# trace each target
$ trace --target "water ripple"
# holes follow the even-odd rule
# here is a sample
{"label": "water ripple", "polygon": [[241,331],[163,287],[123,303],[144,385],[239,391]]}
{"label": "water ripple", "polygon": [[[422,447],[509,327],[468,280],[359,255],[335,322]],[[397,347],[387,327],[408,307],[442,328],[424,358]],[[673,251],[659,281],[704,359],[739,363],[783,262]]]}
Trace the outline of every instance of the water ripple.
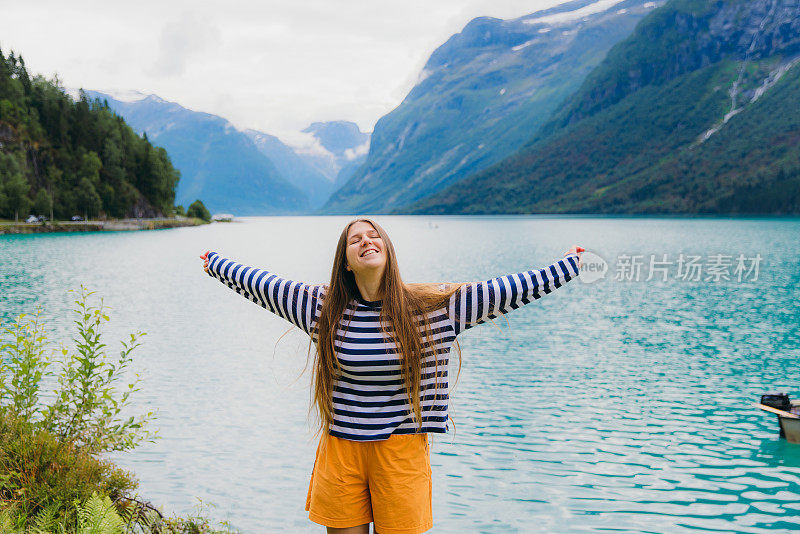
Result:
{"label": "water ripple", "polygon": [[[758,281],[709,283],[676,281],[571,283],[554,294],[462,336],[463,366],[452,396],[451,433],[433,437],[435,532],[768,532],[800,530],[800,447],[778,439],[776,421],[751,407],[762,391],[785,390],[798,394],[800,252],[795,247],[800,221],[760,219],[492,218],[439,218],[434,229],[426,218],[388,217],[383,221],[393,237],[407,281],[482,279],[549,263],[576,241],[611,261],[619,253],[761,254],[765,259]],[[116,459],[140,475],[141,493],[172,512],[191,513],[199,498],[215,505],[210,514],[249,532],[320,532],[306,517],[303,507],[316,444],[308,417],[307,337],[296,331],[280,339],[287,325],[202,274],[197,254],[207,249],[302,280],[325,281],[342,218],[263,218],[235,224],[152,232],[0,237],[0,318],[7,319],[40,304],[47,312],[54,338],[69,338],[71,297],[65,292],[83,282],[103,295],[113,310],[108,339],[119,339],[135,328],[149,333],[136,357],[143,379],[137,409],[158,409],[160,440]],[[689,250],[686,244],[702,244],[703,250]]]}

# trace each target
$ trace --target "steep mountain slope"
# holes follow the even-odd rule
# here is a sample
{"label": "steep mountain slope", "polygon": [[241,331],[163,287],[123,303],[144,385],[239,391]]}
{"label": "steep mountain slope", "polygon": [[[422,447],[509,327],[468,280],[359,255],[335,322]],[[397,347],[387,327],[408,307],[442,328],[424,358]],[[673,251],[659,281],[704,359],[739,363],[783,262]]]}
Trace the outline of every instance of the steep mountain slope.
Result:
{"label": "steep mountain slope", "polygon": [[361,132],[357,124],[349,121],[330,121],[326,122],[315,122],[302,131],[311,134],[317,138],[322,146],[332,154],[338,157],[344,156],[349,151],[366,150],[370,138],[369,134]]}
{"label": "steep mountain slope", "polygon": [[370,134],[362,132],[355,123],[347,121],[333,121],[329,122],[314,122],[302,132],[313,135],[318,141],[324,152],[305,152],[301,154],[312,165],[334,181],[334,191],[349,179],[365,160],[370,143]]}
{"label": "steep mountain slope", "polygon": [[182,172],[176,195],[176,203],[186,206],[200,197],[211,212],[229,212],[239,215],[257,215],[301,212],[309,209],[309,202],[305,193],[285,179],[272,162],[261,154],[248,136],[237,130],[227,121],[221,117],[189,110],[175,103],[165,101],[154,95],[118,100],[110,95],[94,91],[86,91],[92,97],[108,101],[109,106],[139,132],[146,132],[148,139],[167,150],[174,165]]}
{"label": "steep mountain slope", "polygon": [[800,213],[800,0],[729,0],[723,1],[673,0],[644,19],[629,38],[613,48],[603,62],[551,120],[517,154],[411,207],[408,212],[461,213],[607,212],[612,213]]}
{"label": "steep mountain slope", "polygon": [[612,45],[629,35],[638,21],[662,1],[627,0],[619,2],[579,0],[513,20],[503,20],[485,17],[475,19],[432,54],[422,72],[418,83],[399,106],[376,124],[366,162],[344,186],[331,197],[324,210],[331,213],[359,211],[381,212],[390,210],[424,197],[504,158],[522,146],[558,107],[564,98],[576,90],[589,72],[598,65]]}
{"label": "steep mountain slope", "polygon": [[311,209],[318,208],[328,199],[334,188],[335,177],[327,176],[313,165],[314,158],[305,155],[296,153],[294,149],[283,143],[278,137],[262,132],[254,130],[247,130],[243,132],[248,136],[262,154],[273,163],[280,174],[301,190],[308,196]]}
{"label": "steep mountain slope", "polygon": [[314,122],[301,132],[311,135],[315,142],[311,146],[297,147],[289,147],[274,136],[250,129],[245,132],[253,141],[262,153],[274,163],[280,172],[294,184],[306,191],[309,196],[312,208],[318,208],[326,202],[333,191],[343,184],[365,160],[370,138],[368,133],[361,132],[357,124],[347,121],[330,121],[326,122]]}

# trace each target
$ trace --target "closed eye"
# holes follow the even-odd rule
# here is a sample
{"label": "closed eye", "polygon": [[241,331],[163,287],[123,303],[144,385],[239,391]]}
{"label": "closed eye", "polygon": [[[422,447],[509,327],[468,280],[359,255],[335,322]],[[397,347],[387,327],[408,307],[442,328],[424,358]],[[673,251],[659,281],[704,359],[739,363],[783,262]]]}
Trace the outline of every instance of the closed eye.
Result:
{"label": "closed eye", "polygon": [[[359,236],[354,236],[350,239],[349,244],[354,244],[359,242],[362,238]],[[371,239],[380,239],[380,236],[376,233],[371,233],[366,235]]]}

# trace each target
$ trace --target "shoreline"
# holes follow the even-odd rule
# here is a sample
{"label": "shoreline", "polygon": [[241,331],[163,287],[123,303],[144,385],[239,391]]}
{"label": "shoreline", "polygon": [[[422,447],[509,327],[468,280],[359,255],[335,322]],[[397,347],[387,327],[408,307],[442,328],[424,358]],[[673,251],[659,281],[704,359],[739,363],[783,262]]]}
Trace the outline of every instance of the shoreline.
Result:
{"label": "shoreline", "polygon": [[69,232],[116,231],[127,231],[150,230],[197,226],[208,224],[197,218],[156,218],[150,219],[143,218],[139,219],[127,219],[88,221],[64,221],[28,223],[22,222],[8,222],[0,221],[0,235]]}

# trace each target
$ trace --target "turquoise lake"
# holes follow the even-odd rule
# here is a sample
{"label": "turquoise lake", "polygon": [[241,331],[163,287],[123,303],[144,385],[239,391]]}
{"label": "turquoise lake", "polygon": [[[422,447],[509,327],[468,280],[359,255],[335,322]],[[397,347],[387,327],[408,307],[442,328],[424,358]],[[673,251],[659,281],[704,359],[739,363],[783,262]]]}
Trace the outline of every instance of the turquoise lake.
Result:
{"label": "turquoise lake", "polygon": [[[800,397],[800,219],[533,217],[377,217],[393,239],[405,281],[476,281],[551,264],[576,242],[608,264],[606,277],[590,284],[576,279],[541,299],[459,336],[463,359],[457,384],[451,391],[451,433],[436,435],[432,447],[434,532],[774,532],[800,530],[800,447],[779,439],[776,419],[752,406],[763,392],[784,391]],[[302,332],[250,302],[205,274],[198,256],[206,250],[301,281],[327,282],[337,237],[349,217],[275,217],[160,231],[0,236],[0,317],[5,321],[41,306],[53,340],[68,342],[72,334],[72,293],[83,284],[103,297],[112,317],[103,337],[112,348],[134,330],[147,332],[134,356],[134,370],[142,377],[134,412],[157,411],[158,440],[113,459],[139,476],[141,495],[169,513],[192,513],[202,500],[211,519],[228,522],[243,532],[325,532],[307,519],[304,504],[316,446],[309,402],[308,338]],[[699,281],[678,273],[678,261],[694,255]],[[653,257],[662,268],[648,281]],[[740,256],[751,271],[736,271]],[[451,374],[458,373],[458,358],[452,355]],[[641,260],[639,280],[630,266]]]}

